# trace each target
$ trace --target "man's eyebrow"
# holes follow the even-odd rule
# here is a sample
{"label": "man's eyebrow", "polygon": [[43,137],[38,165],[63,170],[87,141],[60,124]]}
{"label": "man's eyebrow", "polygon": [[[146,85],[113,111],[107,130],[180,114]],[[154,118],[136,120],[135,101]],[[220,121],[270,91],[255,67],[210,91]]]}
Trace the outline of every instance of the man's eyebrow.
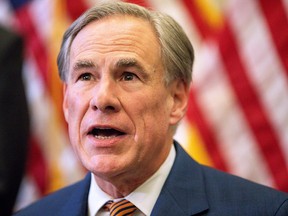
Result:
{"label": "man's eyebrow", "polygon": [[84,68],[88,69],[86,68],[96,68],[96,65],[90,60],[80,60],[76,62],[73,66],[73,70],[79,70]]}
{"label": "man's eyebrow", "polygon": [[120,68],[123,67],[134,67],[138,69],[139,70],[144,73],[145,71],[143,67],[136,59],[132,58],[121,58],[123,59],[119,59],[116,63],[116,67]]}

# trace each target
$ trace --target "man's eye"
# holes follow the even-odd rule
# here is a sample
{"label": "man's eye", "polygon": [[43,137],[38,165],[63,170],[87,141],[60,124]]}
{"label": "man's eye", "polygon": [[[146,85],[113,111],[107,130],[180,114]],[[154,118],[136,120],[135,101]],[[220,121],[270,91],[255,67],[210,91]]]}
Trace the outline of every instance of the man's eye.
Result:
{"label": "man's eye", "polygon": [[126,81],[131,81],[135,79],[136,75],[134,74],[129,72],[125,72],[123,75],[123,80]]}
{"label": "man's eye", "polygon": [[81,74],[79,78],[79,80],[83,81],[87,81],[91,80],[92,77],[91,74],[87,73],[83,73],[85,74]]}

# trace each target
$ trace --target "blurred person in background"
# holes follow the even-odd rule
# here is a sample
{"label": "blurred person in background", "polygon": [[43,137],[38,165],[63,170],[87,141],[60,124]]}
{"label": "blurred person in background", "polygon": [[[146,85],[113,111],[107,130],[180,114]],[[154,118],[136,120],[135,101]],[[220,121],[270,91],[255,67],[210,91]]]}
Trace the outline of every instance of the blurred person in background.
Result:
{"label": "blurred person in background", "polygon": [[9,31],[2,27],[0,27],[0,216],[8,216],[12,214],[13,209],[23,174],[24,174],[27,149],[27,145],[29,133],[29,121],[28,110],[22,76],[23,52],[23,43],[21,37],[16,34],[16,33]]}

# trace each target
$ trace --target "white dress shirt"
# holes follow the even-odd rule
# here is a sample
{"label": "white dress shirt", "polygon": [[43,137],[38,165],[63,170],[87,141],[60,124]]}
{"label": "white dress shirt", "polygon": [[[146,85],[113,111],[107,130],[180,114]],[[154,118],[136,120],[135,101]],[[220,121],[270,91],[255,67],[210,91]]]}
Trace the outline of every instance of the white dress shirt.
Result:
{"label": "white dress shirt", "polygon": [[[136,216],[147,216],[151,215],[152,210],[156,202],[162,188],[173,165],[176,155],[175,148],[173,144],[168,156],[164,162],[158,170],[146,181],[127,196],[125,198],[135,205],[138,208],[134,214]],[[95,180],[93,174],[92,174],[89,193],[88,198],[88,216],[109,216],[109,212],[103,210],[102,207],[108,200],[112,200],[116,202],[122,199],[114,199],[109,195],[100,189]]]}

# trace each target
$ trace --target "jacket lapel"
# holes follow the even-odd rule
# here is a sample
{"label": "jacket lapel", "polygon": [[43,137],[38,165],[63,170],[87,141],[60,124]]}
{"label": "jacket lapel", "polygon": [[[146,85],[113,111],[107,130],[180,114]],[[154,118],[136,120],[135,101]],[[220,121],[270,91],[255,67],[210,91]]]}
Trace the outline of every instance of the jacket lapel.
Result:
{"label": "jacket lapel", "polygon": [[209,208],[208,202],[206,196],[204,179],[202,173],[201,166],[194,161],[182,148],[179,144],[175,142],[176,153],[176,157],[175,162],[169,175],[163,187],[159,197],[154,207],[152,212],[152,216],[161,215],[172,216],[192,215],[201,213]]}
{"label": "jacket lapel", "polygon": [[59,210],[58,214],[55,215],[59,216],[68,216],[66,215],[73,216],[80,216],[87,215],[88,197],[89,190],[90,186],[91,173],[88,173],[84,179],[75,185],[75,189],[71,191],[71,195],[67,198],[67,202]]}

